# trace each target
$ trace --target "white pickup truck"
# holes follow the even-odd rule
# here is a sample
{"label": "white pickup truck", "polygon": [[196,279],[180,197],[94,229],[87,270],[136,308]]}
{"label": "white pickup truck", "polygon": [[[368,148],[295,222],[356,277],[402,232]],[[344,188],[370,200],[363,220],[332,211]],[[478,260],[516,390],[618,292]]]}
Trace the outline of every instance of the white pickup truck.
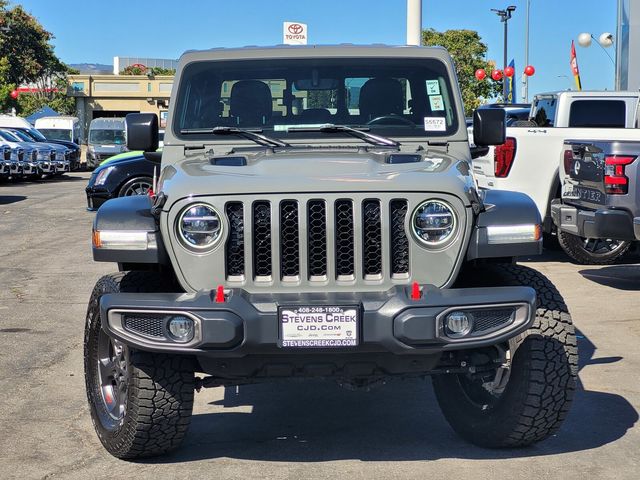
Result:
{"label": "white pickup truck", "polygon": [[[532,103],[529,122],[518,122],[513,126],[507,128],[507,141],[503,145],[490,149],[487,155],[473,159],[473,170],[479,186],[483,188],[524,192],[534,200],[543,219],[544,230],[547,235],[555,232],[550,210],[551,200],[561,197],[561,185],[559,177],[559,170],[565,140],[594,140],[640,141],[639,116],[639,92],[601,91],[564,91],[536,95]],[[589,263],[603,264],[612,262],[628,250],[630,243],[614,240],[599,242],[597,251],[592,249],[593,243],[584,238],[578,242],[561,236],[557,239],[564,248],[567,240],[572,242],[571,249],[580,248],[576,243],[582,244],[585,251],[582,258],[589,259]]]}

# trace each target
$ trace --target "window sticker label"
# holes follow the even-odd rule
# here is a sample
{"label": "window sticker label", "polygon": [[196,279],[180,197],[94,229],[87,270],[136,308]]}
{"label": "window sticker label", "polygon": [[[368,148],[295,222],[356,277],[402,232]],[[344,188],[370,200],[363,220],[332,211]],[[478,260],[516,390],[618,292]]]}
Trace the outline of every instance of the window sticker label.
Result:
{"label": "window sticker label", "polygon": [[446,119],[443,117],[424,117],[424,131],[446,131]]}
{"label": "window sticker label", "polygon": [[442,95],[436,95],[432,96],[429,96],[429,100],[431,109],[433,111],[442,111],[444,110],[444,106],[443,99]]}
{"label": "window sticker label", "polygon": [[429,96],[434,95],[440,95],[440,91],[439,82],[438,80],[428,80],[426,81],[427,93]]}

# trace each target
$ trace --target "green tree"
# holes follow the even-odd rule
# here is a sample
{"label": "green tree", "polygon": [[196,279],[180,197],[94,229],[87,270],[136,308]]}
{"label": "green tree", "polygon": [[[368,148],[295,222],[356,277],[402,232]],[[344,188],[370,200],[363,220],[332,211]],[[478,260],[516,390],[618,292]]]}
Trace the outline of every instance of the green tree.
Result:
{"label": "green tree", "polygon": [[[484,59],[487,52],[487,45],[483,42],[477,32],[472,30],[448,30],[444,32],[439,32],[433,29],[427,29],[422,32],[422,45],[441,46],[447,49],[453,58],[464,103],[465,113],[469,117],[476,108],[488,99],[498,97],[502,90],[502,82],[495,82],[490,77],[490,73],[495,67],[495,63]],[[475,71],[480,68],[485,69],[488,77],[481,81],[475,79]]]}
{"label": "green tree", "polygon": [[[51,41],[54,37],[30,14],[19,5],[10,8],[7,0],[0,0],[0,108],[6,110],[14,105],[21,114],[27,115],[47,104],[56,109],[55,105],[62,109],[64,113],[73,113],[74,100],[66,96],[67,90],[66,77],[69,69],[55,54]],[[22,93],[16,101],[7,95],[20,84],[29,84],[33,87],[30,93]]]}
{"label": "green tree", "polygon": [[15,90],[15,84],[7,83],[6,78],[7,73],[9,68],[9,61],[6,57],[0,58],[0,113],[9,109],[15,104],[15,100],[11,99],[10,93]]}
{"label": "green tree", "polygon": [[135,65],[129,65],[123,69],[120,73],[122,75],[146,75],[150,71],[152,75],[157,76],[170,76],[175,75],[176,71],[175,69],[158,67],[153,67],[149,68],[145,66]]}

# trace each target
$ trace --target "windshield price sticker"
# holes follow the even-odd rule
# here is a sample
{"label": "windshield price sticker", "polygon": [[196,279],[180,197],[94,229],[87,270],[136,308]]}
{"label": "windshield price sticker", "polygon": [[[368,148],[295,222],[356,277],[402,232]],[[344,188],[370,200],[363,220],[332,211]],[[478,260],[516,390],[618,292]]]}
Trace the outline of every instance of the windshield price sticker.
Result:
{"label": "windshield price sticker", "polygon": [[280,325],[280,347],[322,347],[349,347],[358,345],[358,307],[320,306],[305,306],[303,307],[281,307],[279,311]]}
{"label": "windshield price sticker", "polygon": [[446,119],[443,117],[424,117],[424,131],[446,131]]}

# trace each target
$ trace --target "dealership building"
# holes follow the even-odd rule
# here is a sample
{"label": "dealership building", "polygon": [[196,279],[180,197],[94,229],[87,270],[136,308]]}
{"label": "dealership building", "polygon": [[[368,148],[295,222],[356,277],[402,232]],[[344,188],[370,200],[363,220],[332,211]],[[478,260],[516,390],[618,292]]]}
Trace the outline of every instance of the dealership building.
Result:
{"label": "dealership building", "polygon": [[76,116],[80,119],[81,127],[81,138],[86,140],[89,124],[94,118],[109,117],[122,117],[129,113],[145,112],[157,114],[162,126],[166,119],[171,91],[173,84],[173,76],[155,76],[150,73],[145,75],[119,75],[127,66],[140,65],[150,68],[157,67],[168,69],[175,69],[177,65],[176,60],[124,57],[114,57],[113,73],[101,69],[80,67],[80,74],[69,75],[69,95],[75,98],[76,106]]}

